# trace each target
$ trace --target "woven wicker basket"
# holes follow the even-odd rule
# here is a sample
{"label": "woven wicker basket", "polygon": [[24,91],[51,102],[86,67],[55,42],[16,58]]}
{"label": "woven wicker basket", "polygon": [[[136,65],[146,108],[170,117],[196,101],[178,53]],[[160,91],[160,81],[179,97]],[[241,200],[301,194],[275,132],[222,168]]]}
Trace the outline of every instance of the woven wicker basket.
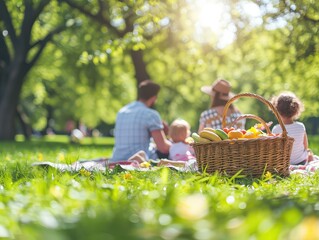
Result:
{"label": "woven wicker basket", "polygon": [[[193,143],[192,145],[194,149],[198,165],[200,171],[210,173],[218,172],[222,174],[233,175],[241,171],[241,174],[256,177],[260,177],[268,171],[273,174],[284,176],[289,176],[289,164],[292,147],[294,139],[287,135],[287,131],[280,117],[278,112],[270,102],[258,95],[250,93],[241,93],[231,98],[224,107],[222,125],[226,127],[226,116],[229,106],[236,100],[243,97],[254,98],[258,99],[270,108],[276,117],[283,131],[281,136],[271,137],[263,137],[250,139],[236,140],[226,140],[217,142],[205,143]],[[251,114],[244,114],[229,125],[231,126],[236,122],[244,118],[251,118],[256,120],[263,124],[267,132],[270,133],[270,130],[265,121],[259,117]]]}

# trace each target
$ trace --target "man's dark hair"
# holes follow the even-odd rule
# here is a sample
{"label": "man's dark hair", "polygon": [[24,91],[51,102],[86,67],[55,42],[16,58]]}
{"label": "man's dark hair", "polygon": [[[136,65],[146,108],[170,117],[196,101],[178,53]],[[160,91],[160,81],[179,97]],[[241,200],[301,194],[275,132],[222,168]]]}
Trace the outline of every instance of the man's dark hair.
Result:
{"label": "man's dark hair", "polygon": [[147,100],[154,96],[156,97],[160,90],[160,85],[157,84],[150,80],[145,80],[141,82],[138,87],[138,98],[140,99]]}

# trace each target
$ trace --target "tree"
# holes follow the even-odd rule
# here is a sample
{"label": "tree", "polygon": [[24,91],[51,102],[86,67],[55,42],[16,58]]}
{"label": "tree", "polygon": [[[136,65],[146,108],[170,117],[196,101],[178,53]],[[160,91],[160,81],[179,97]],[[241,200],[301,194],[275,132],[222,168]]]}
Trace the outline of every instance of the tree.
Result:
{"label": "tree", "polygon": [[300,0],[282,0],[278,1],[255,1],[261,9],[264,9],[262,17],[263,21],[263,29],[266,34],[273,39],[272,44],[268,44],[268,52],[272,52],[267,65],[268,73],[263,75],[269,79],[274,79],[266,84],[266,88],[271,88],[275,94],[283,90],[287,90],[295,92],[303,101],[305,105],[305,112],[301,115],[305,118],[319,115],[318,90],[319,85],[318,70],[317,68],[319,59],[319,40],[318,36],[319,28],[319,14],[318,16],[319,4],[317,1]]}
{"label": "tree", "polygon": [[[106,28],[109,34],[105,42],[112,42],[112,49],[120,48],[131,58],[131,64],[134,68],[135,74],[136,86],[143,80],[154,77],[166,89],[161,93],[164,97],[159,102],[159,107],[164,116],[171,119],[181,113],[181,109],[178,104],[188,106],[200,92],[193,94],[191,88],[187,89],[184,87],[180,89],[177,87],[185,84],[186,78],[196,89],[200,87],[200,83],[193,82],[196,74],[205,69],[202,57],[206,54],[205,49],[201,49],[201,44],[193,42],[190,36],[194,34],[192,31],[194,23],[189,18],[188,14],[191,10],[191,5],[186,1],[132,1],[128,0],[122,1],[89,1],[85,0],[79,1],[65,0],[60,1],[67,3],[70,7],[79,11],[85,16],[100,24],[103,29]],[[195,48],[199,48],[198,53],[192,54]],[[194,111],[197,106],[193,103]],[[165,68],[158,67],[164,64]],[[189,113],[194,118],[195,114]],[[192,56],[186,56],[189,52]],[[195,68],[200,64],[201,68]],[[185,39],[190,39],[186,42],[185,43]],[[181,14],[185,9],[185,13]]]}
{"label": "tree", "polygon": [[[50,6],[51,0],[31,1],[33,0],[24,0],[22,5],[17,9],[16,1],[10,1],[0,0],[0,25],[2,34],[0,36],[0,48],[1,52],[0,57],[0,140],[12,140],[15,136],[15,120],[17,108],[19,102],[21,90],[27,75],[30,70],[37,62],[43,51],[54,36],[64,30],[66,26],[62,21],[56,20],[47,25],[46,21],[50,19],[49,13],[44,10]],[[44,34],[35,34],[34,29],[41,29]],[[42,20],[38,20],[42,17]]]}
{"label": "tree", "polygon": [[151,41],[155,36],[159,34],[164,27],[160,23],[161,17],[166,13],[164,9],[169,2],[163,1],[132,1],[128,0],[124,1],[89,1],[85,0],[81,1],[65,0],[59,0],[68,4],[71,8],[76,9],[89,18],[107,28],[110,34],[112,40],[122,40],[120,44],[124,44],[126,49],[131,57],[133,66],[135,70],[135,77],[137,81],[137,85],[142,81],[150,78],[144,58],[144,50],[148,41]]}
{"label": "tree", "polygon": [[[221,76],[231,81],[235,92],[250,91],[268,97],[282,89],[297,91],[314,110],[305,113],[307,117],[318,111],[319,107],[315,104],[318,91],[314,86],[308,91],[311,85],[317,86],[316,67],[318,61],[317,15],[315,10],[318,4],[313,1],[288,1],[296,6],[290,6],[287,1],[256,1],[229,0],[221,1],[229,11],[222,16],[228,21],[222,29],[231,29],[234,36],[231,42],[221,47],[218,42],[219,37],[211,33],[209,27],[202,29],[200,36],[197,31],[195,1],[181,0],[134,0],[46,0],[25,0],[21,7],[18,0],[6,1],[0,0],[0,26],[3,30],[0,39],[0,82],[1,96],[0,104],[2,107],[2,97],[6,90],[5,72],[20,70],[22,68],[8,68],[14,59],[21,59],[20,51],[12,41],[9,32],[8,21],[4,21],[4,16],[9,15],[16,34],[22,43],[26,38],[21,36],[19,29],[25,31],[22,26],[23,20],[30,13],[24,9],[37,9],[39,4],[46,4],[42,11],[36,16],[25,45],[24,63],[30,62],[36,55],[41,46],[33,43],[41,42],[51,32],[53,33],[31,68],[20,78],[22,82],[18,84],[22,90],[20,94],[20,103],[33,125],[37,129],[45,127],[50,111],[60,130],[68,118],[84,122],[92,128],[101,122],[112,123],[119,108],[136,97],[136,84],[147,78],[153,79],[163,86],[157,106],[164,118],[169,121],[177,117],[185,118],[196,128],[200,111],[208,107],[209,98],[200,92],[200,86],[210,84],[217,78]],[[278,12],[261,11],[260,18],[264,24],[251,24],[250,18],[242,9],[252,2],[258,3],[262,10],[272,9]],[[74,28],[57,35],[53,30],[59,27],[62,20],[68,25],[81,23],[81,28]],[[263,112],[256,105],[242,104],[249,111],[253,109],[258,116]],[[271,23],[276,23],[278,18],[285,18],[286,24],[270,28]],[[0,132],[11,128],[13,124],[2,128]],[[0,118],[7,114],[7,110],[2,110]],[[1,122],[15,122],[7,119]],[[276,4],[271,9],[268,4]],[[299,81],[303,77],[308,81]],[[302,89],[302,82],[306,87]]]}

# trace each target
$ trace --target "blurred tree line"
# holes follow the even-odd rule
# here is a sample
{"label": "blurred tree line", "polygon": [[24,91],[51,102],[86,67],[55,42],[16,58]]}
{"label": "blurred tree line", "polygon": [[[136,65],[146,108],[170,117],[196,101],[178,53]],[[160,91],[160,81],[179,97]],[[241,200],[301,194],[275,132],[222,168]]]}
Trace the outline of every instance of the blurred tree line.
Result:
{"label": "blurred tree line", "polygon": [[[209,106],[209,97],[200,91],[201,85],[209,85],[220,76],[232,82],[234,92],[252,92],[269,99],[275,94],[285,90],[294,92],[304,101],[305,109],[302,118],[310,133],[318,133],[319,101],[319,53],[319,2],[308,0],[214,0],[210,1],[192,0],[50,0],[0,0],[0,139],[13,139],[18,129],[28,137],[31,133],[31,128],[42,132],[51,127],[58,131],[64,131],[66,124],[69,120],[84,124],[90,128],[114,124],[116,114],[120,107],[136,98],[136,87],[140,81],[149,78],[159,83],[162,87],[156,107],[167,122],[179,117],[186,119],[196,132],[200,112]],[[208,25],[200,26],[198,20],[202,11],[206,6],[197,3],[223,5],[224,12],[221,17],[223,21],[219,23],[224,32],[215,33]],[[263,104],[250,99],[240,99],[236,104],[243,112],[256,114],[268,121],[275,121],[274,117]],[[212,13],[210,18],[217,17]]]}

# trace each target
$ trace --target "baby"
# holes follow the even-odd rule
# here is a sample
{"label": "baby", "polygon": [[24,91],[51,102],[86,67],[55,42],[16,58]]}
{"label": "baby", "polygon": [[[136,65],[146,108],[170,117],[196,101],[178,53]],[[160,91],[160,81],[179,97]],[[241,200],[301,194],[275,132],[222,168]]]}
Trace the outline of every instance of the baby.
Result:
{"label": "baby", "polygon": [[190,135],[190,126],[188,122],[182,119],[177,119],[173,121],[169,127],[169,130],[168,135],[172,142],[172,144],[169,151],[169,158],[170,160],[179,161],[187,161],[195,158],[194,150],[189,144],[187,141]]}

